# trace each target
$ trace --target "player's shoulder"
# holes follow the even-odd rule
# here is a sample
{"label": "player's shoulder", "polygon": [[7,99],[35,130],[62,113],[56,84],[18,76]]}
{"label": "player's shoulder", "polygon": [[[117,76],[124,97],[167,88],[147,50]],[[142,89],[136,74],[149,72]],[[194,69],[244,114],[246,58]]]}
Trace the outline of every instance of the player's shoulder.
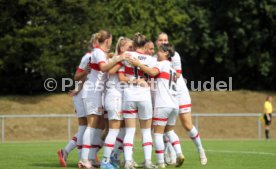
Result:
{"label": "player's shoulder", "polygon": [[90,56],[91,58],[92,52],[93,51],[89,51],[85,53],[82,58],[81,61],[84,61],[89,60]]}
{"label": "player's shoulder", "polygon": [[175,50],[174,57],[173,55],[172,59],[180,59],[180,56],[178,52],[176,51]]}

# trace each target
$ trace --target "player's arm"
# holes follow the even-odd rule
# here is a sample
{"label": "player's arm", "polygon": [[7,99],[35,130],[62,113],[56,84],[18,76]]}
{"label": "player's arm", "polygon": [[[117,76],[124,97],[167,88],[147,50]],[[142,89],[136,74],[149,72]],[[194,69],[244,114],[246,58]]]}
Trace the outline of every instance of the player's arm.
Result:
{"label": "player's arm", "polygon": [[181,75],[181,73],[176,72],[176,76],[178,79]]}
{"label": "player's arm", "polygon": [[[117,72],[120,68],[122,65],[121,61],[122,61],[129,58],[129,55],[127,54],[123,54],[121,55],[120,55],[113,57],[109,63],[101,62],[99,64],[100,70],[104,72],[106,72],[110,70],[112,71],[110,71],[111,75],[113,72],[113,74]],[[113,68],[115,69],[112,69]]]}
{"label": "player's arm", "polygon": [[159,69],[155,68],[151,68],[141,63],[140,62],[138,59],[129,59],[128,62],[132,64],[134,66],[139,67],[142,71],[150,76],[155,76],[159,74],[159,72],[160,74]]}
{"label": "player's arm", "polygon": [[117,73],[117,71],[121,68],[123,64],[120,62],[118,63],[108,71],[109,74],[113,74]]}
{"label": "player's arm", "polygon": [[79,81],[83,79],[86,79],[87,75],[90,73],[91,69],[91,67],[89,65],[89,63],[85,69],[80,69],[78,68],[74,76],[74,80],[77,81]]}

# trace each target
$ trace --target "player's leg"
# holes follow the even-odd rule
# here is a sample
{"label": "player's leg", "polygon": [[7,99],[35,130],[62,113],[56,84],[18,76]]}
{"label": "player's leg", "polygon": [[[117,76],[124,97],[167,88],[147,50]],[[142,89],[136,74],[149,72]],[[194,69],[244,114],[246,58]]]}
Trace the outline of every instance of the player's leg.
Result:
{"label": "player's leg", "polygon": [[184,113],[180,113],[179,116],[181,122],[183,127],[185,128],[188,133],[189,136],[192,140],[196,146],[199,153],[200,158],[202,166],[207,164],[207,158],[203,147],[202,144],[198,131],[193,124],[192,121],[191,113],[190,112],[186,112]]}
{"label": "player's leg", "polygon": [[83,135],[83,144],[82,148],[81,159],[78,165],[79,169],[80,167],[91,168],[92,166],[92,164],[90,160],[89,162],[89,157],[91,157],[91,149],[93,144],[93,140],[95,135],[97,132],[97,128],[100,120],[103,113],[101,110],[102,110],[102,107],[101,100],[96,97],[95,98],[83,99],[85,108],[87,115],[87,127]]}
{"label": "player's leg", "polygon": [[66,165],[67,158],[70,152],[77,146],[78,148],[78,153],[80,156],[80,152],[82,145],[82,136],[87,124],[86,119],[86,113],[84,109],[84,104],[83,106],[82,98],[79,96],[74,96],[73,99],[73,104],[75,109],[76,115],[78,118],[78,131],[73,138],[66,146],[65,148],[58,151],[58,153],[60,164],[63,167],[67,166]]}
{"label": "player's leg", "polygon": [[77,142],[78,152],[78,156],[79,160],[81,159],[81,155],[83,140],[83,135],[87,126],[87,121],[86,117],[82,117],[78,118],[78,124],[79,124],[77,136]]}
{"label": "player's leg", "polygon": [[133,147],[135,134],[136,128],[136,121],[138,110],[135,102],[127,101],[125,103],[124,101],[123,111],[123,115],[125,123],[125,136],[123,142],[124,155],[125,163],[125,169],[134,169],[133,162]]}
{"label": "player's leg", "polygon": [[165,148],[164,152],[165,160],[166,164],[171,165],[175,165],[176,163],[176,157],[177,159],[175,151],[172,145],[169,140],[169,138],[165,135],[163,135],[164,145],[165,143]]}
{"label": "player's leg", "polygon": [[184,88],[178,96],[179,106],[179,117],[182,124],[182,125],[188,133],[188,135],[193,141],[199,153],[200,161],[202,165],[206,165],[207,163],[207,158],[201,142],[201,140],[197,130],[193,124],[192,121],[191,112],[191,108],[192,104],[191,103],[191,99],[187,87],[185,88]]}
{"label": "player's leg", "polygon": [[165,168],[164,154],[165,146],[163,139],[165,126],[166,126],[168,118],[168,114],[165,110],[164,112],[164,108],[155,108],[153,116],[153,122],[152,122],[154,130],[154,136],[155,150],[157,161],[158,168]]}
{"label": "player's leg", "polygon": [[66,164],[67,158],[68,156],[71,151],[76,147],[77,147],[77,132],[72,139],[68,142],[64,149],[62,149],[58,150],[57,154],[58,154],[60,166],[62,167],[66,167],[68,165]]}
{"label": "player's leg", "polygon": [[142,137],[142,143],[144,155],[144,168],[155,168],[155,167],[152,163],[151,159],[152,155],[152,137],[151,133],[152,119],[152,107],[151,100],[147,100],[149,101],[141,101],[137,102],[138,109],[138,113],[140,124],[141,131]]}
{"label": "player's leg", "polygon": [[120,130],[116,139],[115,145],[112,153],[112,157],[117,161],[117,164],[121,164],[120,157],[120,156],[123,151],[123,142],[125,135],[125,125],[123,120],[122,123]]}
{"label": "player's leg", "polygon": [[170,142],[172,145],[175,151],[177,157],[176,160],[176,167],[180,167],[183,164],[184,160],[184,156],[182,152],[180,141],[179,137],[178,136],[174,131],[174,127],[176,122],[176,119],[178,115],[179,110],[171,108],[167,110],[171,113],[169,115],[167,124],[165,130],[165,135],[169,138]]}
{"label": "player's leg", "polygon": [[269,121],[266,115],[266,114],[264,114],[265,126],[265,136],[267,141],[269,138],[269,133],[271,121],[272,117],[271,114],[269,114],[270,118],[270,119]]}
{"label": "player's leg", "polygon": [[111,154],[113,149],[115,145],[116,139],[119,133],[121,125],[123,119],[121,110],[122,104],[121,96],[117,97],[108,97],[107,95],[106,102],[106,107],[108,111],[108,113],[109,127],[107,136],[105,140],[104,147],[103,159],[101,164],[101,168],[105,169],[106,168],[112,168],[111,164],[112,165],[116,168],[120,168],[119,167],[115,161],[111,161]]}
{"label": "player's leg", "polygon": [[[104,118],[104,114],[99,117],[98,125],[97,123],[96,128],[92,142],[91,149],[89,156],[89,160],[90,160],[93,166],[97,168],[100,167],[100,162],[97,158],[97,154],[103,146],[104,144],[104,140],[102,139],[103,133],[105,129],[105,123],[106,119]],[[102,110],[101,110],[102,112],[104,111]]]}

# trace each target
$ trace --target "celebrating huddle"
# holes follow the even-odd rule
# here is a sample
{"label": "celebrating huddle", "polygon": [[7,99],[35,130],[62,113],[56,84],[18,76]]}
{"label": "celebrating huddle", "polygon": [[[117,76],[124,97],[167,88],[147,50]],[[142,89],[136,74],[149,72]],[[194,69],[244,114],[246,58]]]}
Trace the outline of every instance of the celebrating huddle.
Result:
{"label": "celebrating huddle", "polygon": [[[182,166],[184,159],[179,138],[174,131],[174,127],[178,115],[182,124],[195,144],[198,151],[201,164],[203,165],[207,164],[207,159],[197,129],[193,126],[191,118],[191,100],[186,84],[182,75],[180,56],[168,42],[168,35],[162,32],[158,36],[156,42],[158,51],[154,56],[154,44],[143,35],[137,32],[132,39],[120,37],[117,43],[114,54],[109,54],[112,41],[112,36],[108,31],[102,30],[97,33],[92,35],[91,42],[92,50],[84,55],[74,77],[79,83],[75,90],[70,93],[73,97],[74,106],[77,114],[79,126],[75,141],[70,141],[65,148],[58,151],[61,166],[66,166],[67,156],[77,144],[79,159],[78,168],[92,168],[113,169],[122,167],[128,169],[133,169],[140,166],[133,159],[135,131],[136,131],[136,119],[139,118],[144,158],[143,167],[148,169],[153,168],[164,168],[168,165]],[[154,133],[154,143],[157,162],[157,166],[152,164],[152,128]],[[103,158],[100,163],[97,158],[97,153],[103,145]],[[121,154],[124,154],[124,160],[120,160]]]}

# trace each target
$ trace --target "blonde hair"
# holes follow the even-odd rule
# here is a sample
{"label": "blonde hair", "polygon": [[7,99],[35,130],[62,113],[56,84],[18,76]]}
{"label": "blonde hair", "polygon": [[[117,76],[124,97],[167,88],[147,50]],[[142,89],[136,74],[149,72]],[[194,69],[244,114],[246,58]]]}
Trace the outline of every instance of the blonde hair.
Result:
{"label": "blonde hair", "polygon": [[144,46],[147,42],[146,36],[138,32],[138,33],[135,34],[133,38],[134,43],[133,44],[135,49],[138,48],[144,47]]}
{"label": "blonde hair", "polygon": [[126,44],[127,42],[131,42],[131,39],[124,37],[120,36],[122,37],[119,37],[119,38],[116,45],[115,52],[115,56],[121,54],[121,52],[122,52],[120,48]]}
{"label": "blonde hair", "polygon": [[102,43],[107,39],[110,39],[108,38],[112,37],[111,33],[105,30],[100,30],[99,32],[95,34],[95,38],[98,42],[99,43],[101,44]]}

